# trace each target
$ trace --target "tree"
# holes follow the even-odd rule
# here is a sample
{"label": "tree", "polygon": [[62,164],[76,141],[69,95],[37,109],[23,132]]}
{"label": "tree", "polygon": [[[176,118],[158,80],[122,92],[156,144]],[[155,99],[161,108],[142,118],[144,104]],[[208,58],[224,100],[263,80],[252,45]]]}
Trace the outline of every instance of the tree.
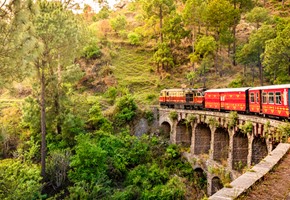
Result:
{"label": "tree", "polygon": [[200,65],[198,69],[188,75],[188,77],[192,82],[192,79],[197,77],[198,76],[203,77],[203,83],[205,88],[206,80],[206,74],[212,65],[213,60],[215,51],[216,51],[217,46],[217,42],[215,40],[212,36],[204,36],[200,38],[199,39],[197,43],[196,42],[195,52],[189,56],[192,63],[196,62],[200,63]]}
{"label": "tree", "polygon": [[271,25],[262,25],[258,30],[251,34],[250,39],[249,37],[249,42],[243,46],[243,48],[239,51],[237,56],[238,62],[246,65],[257,66],[259,70],[259,73],[260,85],[263,85],[263,75],[262,56],[263,52],[264,54],[266,43],[267,41],[274,38],[275,36],[275,32],[272,27]]}
{"label": "tree", "polygon": [[268,13],[267,9],[260,7],[256,7],[252,9],[251,12],[249,12],[246,16],[247,21],[252,22],[250,23],[255,23],[256,25],[256,29],[260,29],[259,28],[261,25],[261,23],[265,22],[270,20],[269,11]]}
{"label": "tree", "polygon": [[113,29],[116,33],[121,33],[119,32],[126,29],[127,20],[126,22],[126,17],[123,15],[118,15],[117,17],[110,20],[110,23]]}
{"label": "tree", "polygon": [[0,6],[0,85],[3,86],[7,82],[18,79],[18,80],[22,78],[28,63],[32,60],[34,54],[33,52],[33,48],[35,41],[32,35],[33,30],[31,21],[32,14],[35,14],[36,11],[33,4],[31,0],[11,0],[9,1],[1,1]]}
{"label": "tree", "polygon": [[[59,101],[60,93],[61,71],[62,69],[72,65],[80,47],[80,27],[72,12],[68,10],[66,6],[59,2],[50,2],[45,0],[43,1],[38,1],[37,4],[39,8],[39,12],[35,17],[34,21],[35,31],[35,36],[38,42],[35,47],[39,52],[33,63],[33,66],[36,72],[36,79],[39,85],[40,94],[39,98],[41,113],[41,136],[42,134],[41,143],[41,175],[45,178],[45,162],[47,149],[46,148],[46,110],[47,106],[46,103],[48,91],[48,85],[50,85],[54,88],[51,94],[52,94],[55,110],[54,112],[58,114],[60,111],[60,106]],[[57,126],[58,132],[61,131],[59,126]]]}
{"label": "tree", "polygon": [[240,15],[245,12],[252,8],[254,3],[253,2],[252,0],[230,0],[230,1],[233,5],[235,10],[237,11],[239,16],[235,16],[234,21],[232,32],[233,32],[233,65],[236,65],[236,28],[240,20]]}
{"label": "tree", "polygon": [[[219,43],[217,44],[220,45],[221,34],[222,35],[230,29],[235,23],[238,18],[239,18],[239,14],[237,10],[235,10],[234,6],[230,4],[231,3],[227,0],[212,0],[214,1],[210,1],[206,9],[205,16],[207,25],[211,28],[213,29],[214,33],[215,40]],[[215,58],[215,62],[216,74],[218,70],[218,53],[217,51]],[[216,49],[219,50],[219,48]]]}
{"label": "tree", "polygon": [[[185,7],[183,11],[183,19],[186,25],[188,25],[190,30],[192,30],[192,52],[194,52],[195,51],[194,44],[196,40],[198,32],[199,34],[200,32],[201,27],[204,23],[204,19],[203,15],[205,10],[206,5],[206,1],[202,0],[187,0],[185,4]],[[198,31],[197,32],[196,27],[198,27]]]}
{"label": "tree", "polygon": [[266,42],[263,65],[264,63],[266,70],[266,72],[269,74],[271,82],[275,84],[284,83],[289,83],[290,79],[290,22],[288,21],[284,26],[284,27],[280,25],[280,26],[277,33],[277,37],[276,37]]}
{"label": "tree", "polygon": [[165,39],[169,40],[170,41],[170,45],[172,48],[174,42],[177,44],[179,44],[181,39],[188,35],[188,32],[184,30],[184,25],[182,19],[182,17],[177,13],[173,11],[172,11],[168,17],[164,20],[164,26],[162,32],[164,33]]}
{"label": "tree", "polygon": [[160,67],[161,65],[161,70],[167,69],[170,67],[172,67],[174,65],[173,58],[171,50],[167,44],[165,43],[160,43],[159,42],[157,51],[155,52],[153,56],[153,60],[154,60],[157,66],[157,73],[160,73]]}
{"label": "tree", "polygon": [[175,10],[175,5],[173,0],[152,0],[146,1],[148,0],[143,0],[142,3],[143,10],[145,11],[145,18],[148,19],[153,18],[157,18],[159,21],[160,43],[163,43],[163,31],[162,33],[163,28],[163,24],[164,18],[174,10]]}

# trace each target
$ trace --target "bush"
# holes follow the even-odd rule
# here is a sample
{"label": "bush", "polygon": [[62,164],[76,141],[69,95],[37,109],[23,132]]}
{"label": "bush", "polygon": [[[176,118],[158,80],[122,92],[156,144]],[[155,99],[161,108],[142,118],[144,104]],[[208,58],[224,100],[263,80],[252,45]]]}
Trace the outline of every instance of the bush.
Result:
{"label": "bush", "polygon": [[178,119],[178,113],[175,111],[171,111],[169,114],[169,118],[173,121]]}
{"label": "bush", "polygon": [[116,112],[115,119],[118,125],[124,125],[124,124],[129,122],[136,116],[137,106],[137,105],[134,99],[131,95],[125,95],[118,100],[116,107],[117,111]]}
{"label": "bush", "polygon": [[94,59],[99,58],[102,54],[100,49],[96,43],[94,42],[92,42],[92,43],[84,47],[83,51],[82,52],[82,56],[83,56],[88,59]]}
{"label": "bush", "polygon": [[140,40],[141,38],[139,34],[132,32],[128,34],[128,38],[131,45],[139,45],[140,44]]}
{"label": "bush", "polygon": [[70,165],[71,169],[68,174],[69,178],[73,183],[77,183],[83,181],[89,182],[91,183],[96,181],[100,179],[106,179],[106,172],[108,168],[106,163],[107,157],[107,152],[105,151],[97,144],[95,139],[91,138],[89,134],[84,135],[80,135],[76,137],[77,143],[75,150],[76,154],[71,157],[71,161]]}
{"label": "bush", "polygon": [[53,151],[55,152],[51,152],[47,159],[47,174],[49,178],[51,183],[55,189],[62,187],[66,183],[67,179],[67,173],[69,166],[70,152],[68,151]]}
{"label": "bush", "polygon": [[20,160],[6,159],[0,161],[0,199],[6,200],[13,199],[41,199],[41,185],[40,180],[41,182],[40,172],[39,168],[35,165],[28,164],[20,161]]}

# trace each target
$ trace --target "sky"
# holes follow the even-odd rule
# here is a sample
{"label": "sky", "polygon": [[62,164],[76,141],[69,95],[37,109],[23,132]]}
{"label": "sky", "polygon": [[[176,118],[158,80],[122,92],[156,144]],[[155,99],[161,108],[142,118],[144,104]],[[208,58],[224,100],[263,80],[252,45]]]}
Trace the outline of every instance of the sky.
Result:
{"label": "sky", "polygon": [[[86,4],[90,5],[93,9],[94,10],[97,12],[100,9],[98,3],[97,4],[98,0],[74,0],[77,4],[78,2],[81,8],[85,7],[84,6],[84,4]],[[114,5],[115,4],[119,2],[119,0],[107,0],[109,4],[109,5],[112,9]]]}

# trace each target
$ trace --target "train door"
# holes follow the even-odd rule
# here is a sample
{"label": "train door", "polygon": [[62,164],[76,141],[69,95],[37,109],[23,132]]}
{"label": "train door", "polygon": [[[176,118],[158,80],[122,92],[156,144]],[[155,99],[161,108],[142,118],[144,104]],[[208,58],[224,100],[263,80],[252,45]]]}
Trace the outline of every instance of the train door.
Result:
{"label": "train door", "polygon": [[262,94],[262,90],[258,90],[257,95],[257,102],[259,102],[260,110],[259,108],[259,113],[263,112],[262,111],[262,98],[261,100]]}
{"label": "train door", "polygon": [[[290,113],[290,89],[285,89],[288,90],[288,101],[286,99],[285,102],[289,102],[288,103],[288,110]],[[285,95],[286,97],[287,95],[287,94]],[[286,104],[287,103],[285,103],[285,104]],[[290,117],[290,114],[289,115]]]}
{"label": "train door", "polygon": [[193,95],[195,94],[191,93],[186,93],[186,102],[188,103],[193,101]]}
{"label": "train door", "polygon": [[220,94],[220,109],[224,109],[225,107],[225,94],[221,93]]}

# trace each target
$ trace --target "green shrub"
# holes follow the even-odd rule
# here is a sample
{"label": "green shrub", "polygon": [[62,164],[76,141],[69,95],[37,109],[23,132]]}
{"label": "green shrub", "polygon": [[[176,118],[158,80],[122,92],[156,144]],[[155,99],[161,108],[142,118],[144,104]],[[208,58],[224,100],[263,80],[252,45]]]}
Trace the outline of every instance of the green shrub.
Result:
{"label": "green shrub", "polygon": [[128,38],[131,45],[139,45],[140,44],[140,40],[141,38],[139,34],[132,32],[128,34]]}
{"label": "green shrub", "polygon": [[107,157],[107,152],[102,149],[96,142],[95,139],[91,138],[89,134],[84,135],[80,135],[76,137],[77,144],[75,148],[75,155],[72,156],[70,165],[71,169],[68,175],[71,182],[76,183],[83,181],[90,183],[92,183],[100,179],[106,179],[106,172],[108,168],[106,163]]}
{"label": "green shrub", "polygon": [[151,111],[145,111],[145,117],[149,123],[152,123],[154,120],[154,113]]}
{"label": "green shrub", "polygon": [[83,56],[88,59],[94,59],[99,58],[102,54],[100,49],[96,43],[95,42],[91,42],[93,43],[89,44],[83,48],[82,55]]}
{"label": "green shrub", "polygon": [[169,114],[169,118],[173,121],[178,119],[178,113],[175,111],[171,111]]}
{"label": "green shrub", "polygon": [[40,170],[37,166],[32,164],[28,164],[19,160],[7,159],[3,160],[0,160],[0,199],[6,200],[15,199],[41,199],[41,189],[42,187],[40,182],[41,180],[40,174]]}
{"label": "green shrub", "polygon": [[116,112],[115,119],[118,125],[124,125],[124,124],[129,122],[136,116],[137,106],[137,105],[134,98],[129,94],[122,97],[117,101],[116,108]]}
{"label": "green shrub", "polygon": [[252,133],[253,127],[253,126],[252,122],[248,121],[246,121],[246,123],[242,125],[239,126],[239,127],[243,133],[247,134],[248,133]]}
{"label": "green shrub", "polygon": [[155,200],[174,199],[185,199],[185,196],[186,186],[181,180],[179,177],[176,176],[172,178],[164,185],[159,185],[155,186],[152,190],[145,190],[142,194],[141,200],[142,199]]}
{"label": "green shrub", "polygon": [[235,111],[231,111],[229,114],[229,120],[228,124],[229,128],[232,128],[236,126],[238,122],[238,113]]}

